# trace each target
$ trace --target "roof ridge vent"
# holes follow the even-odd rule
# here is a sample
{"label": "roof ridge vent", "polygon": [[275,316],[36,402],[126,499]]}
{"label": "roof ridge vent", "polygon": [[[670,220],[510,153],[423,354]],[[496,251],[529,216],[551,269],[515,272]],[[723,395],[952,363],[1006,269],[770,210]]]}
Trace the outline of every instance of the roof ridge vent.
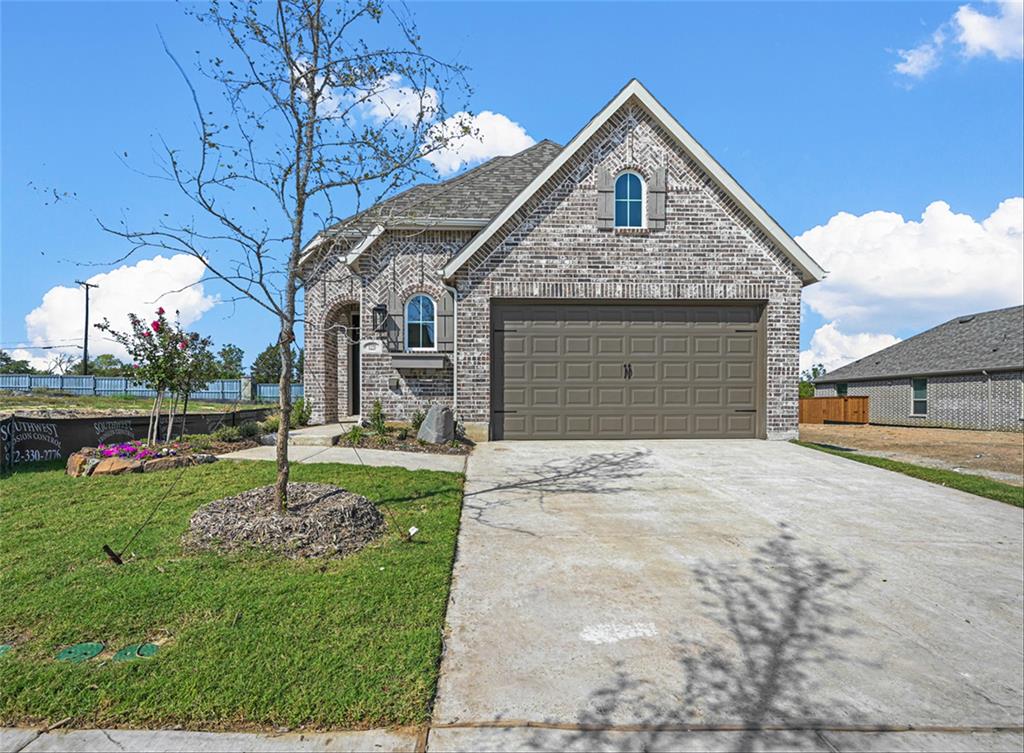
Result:
{"label": "roof ridge vent", "polygon": [[975,315],[971,315],[963,316],[958,319],[958,323],[962,324],[967,323],[975,319]]}

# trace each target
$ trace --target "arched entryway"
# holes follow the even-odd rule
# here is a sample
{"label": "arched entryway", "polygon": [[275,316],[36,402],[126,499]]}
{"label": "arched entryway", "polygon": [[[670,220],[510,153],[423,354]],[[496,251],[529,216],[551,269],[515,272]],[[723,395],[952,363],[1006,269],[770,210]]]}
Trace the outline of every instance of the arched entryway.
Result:
{"label": "arched entryway", "polygon": [[323,339],[324,367],[323,371],[325,412],[324,418],[327,423],[332,423],[360,413],[360,394],[361,382],[359,348],[359,307],[357,302],[345,302],[334,305],[325,320],[322,333]]}

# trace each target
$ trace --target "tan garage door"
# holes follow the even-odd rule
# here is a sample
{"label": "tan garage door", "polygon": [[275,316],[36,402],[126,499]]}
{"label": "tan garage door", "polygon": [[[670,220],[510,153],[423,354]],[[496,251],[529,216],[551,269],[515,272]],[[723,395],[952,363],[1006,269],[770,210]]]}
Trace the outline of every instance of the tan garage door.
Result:
{"label": "tan garage door", "polygon": [[761,306],[522,303],[496,303],[493,312],[492,437],[508,439],[602,438],[732,438],[760,436],[763,423],[763,366]]}

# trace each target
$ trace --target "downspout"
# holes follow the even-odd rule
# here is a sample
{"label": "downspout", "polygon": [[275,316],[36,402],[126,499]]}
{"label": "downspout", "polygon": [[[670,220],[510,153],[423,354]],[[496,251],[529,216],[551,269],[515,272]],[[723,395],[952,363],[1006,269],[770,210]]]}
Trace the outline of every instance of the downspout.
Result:
{"label": "downspout", "polygon": [[456,288],[447,284],[443,277],[440,277],[441,285],[452,295],[453,305],[453,335],[452,352],[453,374],[453,396],[452,413],[458,419],[458,368],[457,361],[458,339],[458,294]]}

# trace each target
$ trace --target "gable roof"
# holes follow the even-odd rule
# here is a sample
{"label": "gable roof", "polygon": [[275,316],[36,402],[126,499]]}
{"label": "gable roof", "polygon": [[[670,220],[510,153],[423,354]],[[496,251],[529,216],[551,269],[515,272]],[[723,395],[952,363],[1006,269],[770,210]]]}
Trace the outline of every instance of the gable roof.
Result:
{"label": "gable roof", "polygon": [[569,143],[566,147],[509,202],[442,270],[442,276],[449,280],[557,171],[563,167],[584,144],[630,99],[635,98],[665,130],[672,134],[688,153],[782,250],[800,270],[805,286],[824,279],[825,272],[796,242],[675,119],[637,79],[632,79]]}
{"label": "gable roof", "polygon": [[818,383],[943,374],[1024,369],[1024,305],[958,317],[838,369],[816,380]]}
{"label": "gable roof", "polygon": [[495,157],[476,167],[450,179],[436,183],[416,185],[355,215],[346,218],[316,237],[307,246],[300,263],[304,263],[319,244],[335,235],[349,236],[360,241],[348,256],[348,264],[352,263],[369,248],[384,230],[428,227],[477,230],[487,225],[488,221],[512,200],[563,148],[550,140],[543,140],[513,155]]}

